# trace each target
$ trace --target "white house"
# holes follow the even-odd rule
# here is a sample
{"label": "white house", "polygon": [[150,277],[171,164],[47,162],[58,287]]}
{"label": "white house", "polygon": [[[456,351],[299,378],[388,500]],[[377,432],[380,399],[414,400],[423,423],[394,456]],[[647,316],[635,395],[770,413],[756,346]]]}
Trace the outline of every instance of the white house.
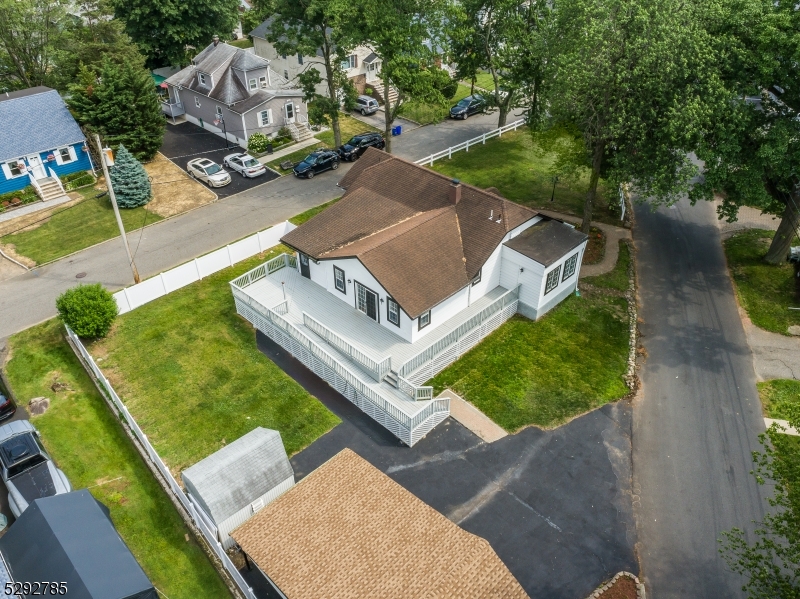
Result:
{"label": "white house", "polygon": [[181,477],[189,498],[208,528],[217,535],[219,541],[226,550],[235,544],[228,533],[248,520],[265,506],[279,497],[294,486],[294,475],[278,431],[257,427],[230,444],[183,471]]}
{"label": "white house", "polygon": [[423,384],[517,312],[536,320],[575,290],[587,237],[572,226],[502,198],[496,193],[460,183],[428,169],[370,148],[339,183],[346,191],[340,201],[284,236],[281,241],[298,252],[275,260],[231,282],[238,312],[287,349],[411,446],[445,416],[440,413],[450,408],[432,397],[432,389]]}

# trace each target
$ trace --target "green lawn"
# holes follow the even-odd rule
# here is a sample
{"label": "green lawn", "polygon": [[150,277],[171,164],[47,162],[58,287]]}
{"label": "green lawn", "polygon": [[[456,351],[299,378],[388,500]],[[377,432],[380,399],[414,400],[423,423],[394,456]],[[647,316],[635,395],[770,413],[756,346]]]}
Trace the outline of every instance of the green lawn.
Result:
{"label": "green lawn", "polygon": [[774,233],[770,231],[760,230],[749,230],[732,236],[723,243],[739,301],[755,325],[766,330],[787,335],[789,326],[800,325],[800,310],[788,310],[789,306],[800,307],[800,303],[794,297],[794,269],[788,262],[775,266],[766,264],[762,259],[766,253]]}
{"label": "green lawn", "polygon": [[257,349],[253,328],[236,313],[228,282],[286,249],[277,247],[267,256],[257,256],[120,316],[108,337],[90,346],[93,355],[104,358],[100,364],[135,418],[165,462],[175,474],[258,426],[279,430],[289,456],[300,450],[339,423],[339,419]]}
{"label": "green lawn", "polygon": [[292,224],[299,226],[335,203],[342,198],[337,198],[324,204],[315,207],[308,210],[289,219]]}
{"label": "green lawn", "polygon": [[400,107],[398,115],[421,124],[435,123],[443,120],[448,117],[450,108],[463,98],[470,94],[470,88],[460,83],[456,93],[452,99],[446,101],[444,105],[429,104],[411,99],[404,102]]}
{"label": "green lawn", "polygon": [[321,142],[314,145],[308,146],[285,156],[265,164],[282,175],[288,175],[292,174],[292,169],[285,170],[281,169],[280,164],[288,160],[296,164],[296,163],[300,162],[307,156],[315,150],[327,147]]}
{"label": "green lawn", "polygon": [[238,48],[244,49],[251,48],[255,45],[250,38],[244,38],[242,39],[232,40],[227,43]]}
{"label": "green lawn", "polygon": [[[572,295],[537,322],[516,315],[460,359],[429,381],[437,393],[448,387],[470,402],[507,431],[513,432],[527,425],[546,427],[557,426],[580,414],[625,396],[629,391],[623,379],[626,372],[629,349],[629,332],[626,300],[617,294],[601,293],[583,288],[581,297]],[[627,271],[627,263],[622,259],[613,272],[595,278],[595,286],[614,287],[607,280],[618,280],[621,271]]]}
{"label": "green lawn", "polygon": [[479,87],[492,92],[494,91],[494,80],[491,73],[486,72],[477,74],[475,83],[476,87]]}
{"label": "green lawn", "polygon": [[[189,531],[165,493],[146,466],[114,416],[99,394],[63,337],[63,326],[54,319],[13,336],[9,341],[12,355],[6,371],[13,390],[23,404],[33,397],[44,396],[51,398],[51,406],[45,414],[33,417],[32,422],[40,430],[45,445],[76,489],[89,488],[94,497],[108,507],[116,528],[155,586],[171,599],[217,599],[231,595],[204,552],[191,535],[188,542],[185,536]],[[68,389],[53,393],[51,385],[56,381],[66,384]]]}
{"label": "green lawn", "polygon": [[[16,253],[23,255],[40,264],[56,259],[119,235],[119,231],[112,206],[107,195],[101,198],[95,198],[100,192],[90,187],[78,190],[85,199],[79,203],[55,213],[48,221],[34,229],[6,235],[0,238],[0,244],[14,244]],[[120,211],[126,231],[134,231],[147,224],[161,220],[163,218],[143,207],[132,209],[125,209]],[[134,246],[138,240],[137,235],[129,236],[129,240]]]}
{"label": "green lawn", "polygon": [[614,270],[604,275],[583,278],[580,282],[585,282],[595,286],[625,292],[628,288],[629,282],[628,267],[630,263],[630,246],[624,241],[619,241],[619,255],[617,265]]}
{"label": "green lawn", "polygon": [[[377,132],[377,129],[353,117],[341,113],[339,119],[342,143],[345,143],[355,135],[366,132]],[[334,148],[334,134],[332,129],[329,129],[317,134],[315,137],[324,143],[326,147]]]}
{"label": "green lawn", "polygon": [[766,417],[777,419],[788,419],[787,409],[791,406],[800,406],[800,381],[794,380],[777,379],[758,383],[757,386]]}
{"label": "green lawn", "polygon": [[[532,135],[528,128],[524,127],[487,141],[485,145],[479,145],[454,154],[452,158],[436,161],[432,168],[437,171],[481,188],[496,187],[504,197],[529,207],[551,210],[569,215],[581,216],[589,178],[589,169],[582,169],[574,181],[562,176],[556,185],[554,199],[552,203],[555,153],[547,150],[550,144],[566,142],[566,137],[556,141]],[[618,219],[608,213],[604,187],[602,181],[592,219],[618,225]]]}

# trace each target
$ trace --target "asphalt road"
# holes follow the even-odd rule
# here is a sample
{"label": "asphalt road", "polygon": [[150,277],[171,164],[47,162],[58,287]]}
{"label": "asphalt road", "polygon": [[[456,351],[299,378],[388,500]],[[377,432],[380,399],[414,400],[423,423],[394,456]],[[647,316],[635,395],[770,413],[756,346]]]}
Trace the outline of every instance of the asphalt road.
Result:
{"label": "asphalt road", "polygon": [[721,533],[736,527],[752,531],[752,521],[762,519],[765,506],[761,490],[749,473],[753,466],[751,452],[760,447],[756,436],[764,430],[752,359],[738,312],[711,203],[702,202],[692,208],[686,199],[671,209],[665,208],[652,212],[648,206],[637,206],[634,232],[640,293],[643,343],[647,353],[641,374],[642,387],[634,411],[633,439],[634,503],[637,513],[642,570],[650,597],[708,599],[741,597],[741,579],[729,570],[718,552]]}
{"label": "asphalt road", "polygon": [[486,539],[532,598],[576,599],[588,596],[599,584],[621,570],[638,571],[634,551],[635,527],[631,502],[630,477],[631,406],[625,401],[609,404],[550,432],[532,427],[488,445],[453,419],[448,418],[410,449],[260,332],[257,336],[258,348],[342,419],[342,423],[290,459],[298,481],[347,446],[462,528]]}

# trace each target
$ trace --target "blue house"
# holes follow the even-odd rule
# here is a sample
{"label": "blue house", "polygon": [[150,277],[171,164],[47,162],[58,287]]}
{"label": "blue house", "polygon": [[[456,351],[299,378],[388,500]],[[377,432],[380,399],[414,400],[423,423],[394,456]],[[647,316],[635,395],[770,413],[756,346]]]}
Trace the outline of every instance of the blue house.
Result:
{"label": "blue house", "polygon": [[41,86],[18,91],[0,94],[0,121],[3,131],[0,137],[0,194],[20,190],[32,184],[43,201],[64,195],[63,186],[57,177],[75,172],[92,170],[93,167],[84,135],[56,90]]}

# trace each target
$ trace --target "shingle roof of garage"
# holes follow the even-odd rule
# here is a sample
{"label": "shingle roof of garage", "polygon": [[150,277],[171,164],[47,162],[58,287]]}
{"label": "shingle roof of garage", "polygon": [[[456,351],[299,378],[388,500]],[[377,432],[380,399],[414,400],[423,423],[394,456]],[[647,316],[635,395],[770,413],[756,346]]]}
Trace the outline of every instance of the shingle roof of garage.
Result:
{"label": "shingle roof of garage", "polygon": [[230,444],[182,472],[181,476],[186,487],[199,502],[208,515],[219,524],[293,475],[292,469],[278,431],[258,427]]}
{"label": "shingle roof of garage", "polygon": [[0,136],[0,160],[8,160],[30,154],[51,150],[58,147],[85,141],[84,136],[58,92],[50,88],[41,86],[6,94],[0,94],[0,120],[3,130]]}
{"label": "shingle roof of garage", "polygon": [[504,245],[537,262],[547,267],[562,258],[565,254],[581,245],[589,236],[560,221],[545,218],[522,232]]}
{"label": "shingle roof of garage", "polygon": [[491,547],[487,541],[460,528],[350,450],[344,449],[232,533],[235,540],[287,597],[314,597],[330,599],[373,599],[377,597],[405,597],[412,599],[524,599],[528,596]]}

